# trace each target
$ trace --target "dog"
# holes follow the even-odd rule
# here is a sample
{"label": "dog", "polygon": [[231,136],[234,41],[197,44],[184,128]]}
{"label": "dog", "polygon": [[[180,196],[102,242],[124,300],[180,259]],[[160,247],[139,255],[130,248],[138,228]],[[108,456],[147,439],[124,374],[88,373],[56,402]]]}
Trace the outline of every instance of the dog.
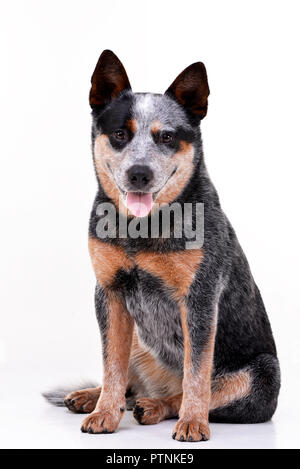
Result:
{"label": "dog", "polygon": [[[97,281],[95,295],[96,314],[101,332],[104,368],[102,387],[93,387],[71,392],[62,401],[61,394],[50,393],[45,396],[57,404],[64,404],[73,412],[89,414],[83,422],[81,431],[95,434],[115,432],[126,408],[132,411],[138,423],[145,425],[156,424],[165,419],[177,418],[172,435],[174,440],[191,442],[205,441],[210,438],[209,422],[256,423],[268,421],[275,412],[280,386],[280,369],[271,328],[259,290],[254,281],[247,261],[232,227],[222,210],[217,193],[209,177],[204,161],[200,128],[200,123],[207,113],[209,90],[205,65],[200,62],[190,65],[175,80],[164,94],[133,93],[124,66],[113,52],[106,50],[101,54],[92,77],[89,100],[92,111],[92,150],[98,188],[89,223],[89,249]],[[162,217],[158,218],[159,232],[156,237],[120,235],[120,226],[136,222],[136,227],[144,220],[149,220],[158,205],[167,206],[174,203],[178,206],[203,204],[204,243],[187,248],[188,239],[180,222],[182,236],[175,237],[176,216],[170,217],[170,237],[162,236]],[[98,210],[103,206],[115,208],[116,235],[99,236],[98,228],[104,213]]]}

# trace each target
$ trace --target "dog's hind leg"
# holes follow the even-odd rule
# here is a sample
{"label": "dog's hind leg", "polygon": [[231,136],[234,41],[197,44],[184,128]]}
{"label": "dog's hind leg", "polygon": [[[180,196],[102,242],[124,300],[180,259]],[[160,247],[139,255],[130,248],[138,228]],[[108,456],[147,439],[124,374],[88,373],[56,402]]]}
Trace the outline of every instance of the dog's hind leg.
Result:
{"label": "dog's hind leg", "polygon": [[[214,422],[239,423],[259,423],[269,420],[272,416],[276,408],[278,395],[280,384],[280,373],[277,359],[273,356],[268,354],[262,354],[257,357],[246,367],[239,371],[222,375],[214,378],[212,382],[212,389],[210,403],[209,421]],[[143,398],[137,399],[134,414],[135,419],[141,424],[155,424],[165,419],[178,417],[182,399],[182,394],[171,397],[159,399]]]}
{"label": "dog's hind leg", "polygon": [[270,420],[276,409],[279,390],[280,388],[280,371],[278,361],[276,357],[270,354],[260,354],[253,360],[240,372],[220,377],[213,381],[212,388],[212,396],[210,408],[209,419],[211,422],[234,423],[261,423]]}

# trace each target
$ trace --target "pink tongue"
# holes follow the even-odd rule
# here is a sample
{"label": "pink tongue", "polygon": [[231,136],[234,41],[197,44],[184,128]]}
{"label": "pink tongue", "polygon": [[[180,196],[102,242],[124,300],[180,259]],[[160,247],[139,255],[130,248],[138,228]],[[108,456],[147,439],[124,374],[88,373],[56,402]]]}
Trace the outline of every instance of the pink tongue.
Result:
{"label": "pink tongue", "polygon": [[127,195],[126,203],[128,208],[132,214],[138,217],[144,217],[148,215],[151,210],[153,201],[151,193],[142,193],[128,192]]}

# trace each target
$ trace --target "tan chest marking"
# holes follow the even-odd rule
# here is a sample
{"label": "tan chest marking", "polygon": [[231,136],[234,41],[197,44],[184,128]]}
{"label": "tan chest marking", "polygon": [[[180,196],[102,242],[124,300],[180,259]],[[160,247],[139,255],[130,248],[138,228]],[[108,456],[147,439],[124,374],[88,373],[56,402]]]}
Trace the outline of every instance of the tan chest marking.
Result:
{"label": "tan chest marking", "polygon": [[203,258],[203,252],[202,248],[197,250],[190,250],[168,253],[157,253],[149,252],[138,253],[134,258],[135,261],[140,268],[162,279],[166,284],[168,286],[175,290],[174,294],[177,299],[184,297],[187,293],[193,281],[197,269]]}
{"label": "tan chest marking", "polygon": [[99,283],[103,288],[108,287],[113,283],[116,273],[121,269],[129,271],[134,267],[133,261],[129,258],[121,247],[110,244],[91,237],[89,239],[89,250],[96,277]]}
{"label": "tan chest marking", "polygon": [[90,236],[89,241],[89,249],[96,277],[100,285],[105,288],[113,283],[116,273],[121,269],[129,271],[136,265],[141,269],[151,274],[160,278],[169,287],[174,291],[174,298],[181,299],[187,294],[196,272],[203,258],[203,249],[167,253],[141,252],[130,258],[121,247],[106,243]]}

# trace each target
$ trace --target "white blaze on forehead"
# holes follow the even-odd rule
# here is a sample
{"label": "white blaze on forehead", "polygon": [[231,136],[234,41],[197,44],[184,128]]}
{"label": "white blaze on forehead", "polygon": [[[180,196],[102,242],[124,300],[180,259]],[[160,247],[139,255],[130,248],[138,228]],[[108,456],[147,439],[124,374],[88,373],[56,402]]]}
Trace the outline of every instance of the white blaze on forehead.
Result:
{"label": "white blaze on forehead", "polygon": [[136,99],[133,110],[134,116],[139,124],[142,124],[143,129],[147,128],[152,125],[154,121],[159,121],[167,130],[181,126],[182,127],[190,127],[184,111],[180,106],[180,105],[170,98],[164,95],[160,95],[149,93],[135,95]]}
{"label": "white blaze on forehead", "polygon": [[143,96],[139,97],[138,101],[137,102],[137,110],[142,113],[145,114],[147,114],[153,111],[154,105],[153,96],[150,94],[146,94]]}

